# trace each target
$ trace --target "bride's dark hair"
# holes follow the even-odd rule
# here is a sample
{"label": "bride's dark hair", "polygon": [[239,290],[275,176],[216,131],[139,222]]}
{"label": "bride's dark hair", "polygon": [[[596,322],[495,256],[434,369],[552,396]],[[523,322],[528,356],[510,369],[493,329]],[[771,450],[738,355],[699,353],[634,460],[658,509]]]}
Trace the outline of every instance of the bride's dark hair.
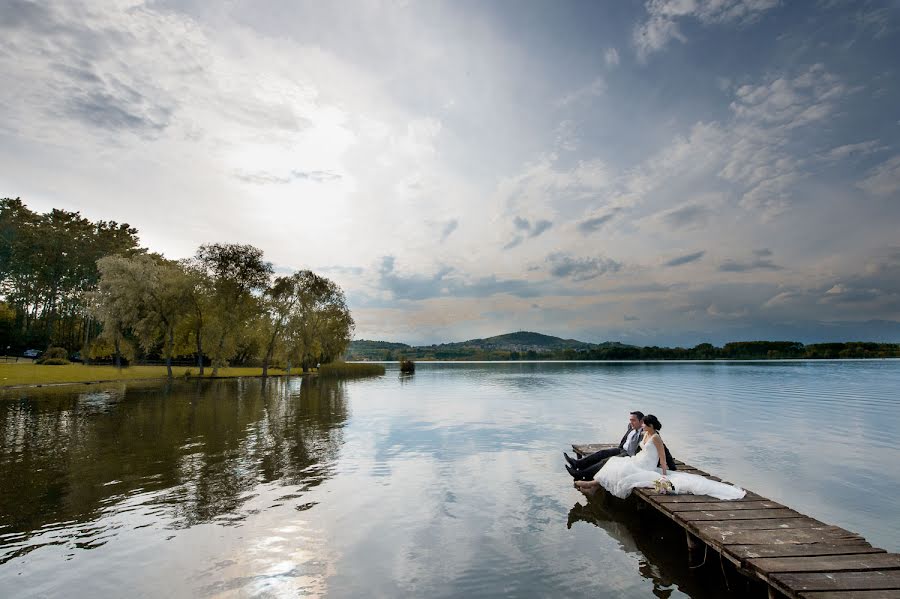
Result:
{"label": "bride's dark hair", "polygon": [[660,422],[656,416],[651,414],[648,414],[643,417],[642,422],[651,426],[657,431],[661,430],[661,426],[662,426]]}

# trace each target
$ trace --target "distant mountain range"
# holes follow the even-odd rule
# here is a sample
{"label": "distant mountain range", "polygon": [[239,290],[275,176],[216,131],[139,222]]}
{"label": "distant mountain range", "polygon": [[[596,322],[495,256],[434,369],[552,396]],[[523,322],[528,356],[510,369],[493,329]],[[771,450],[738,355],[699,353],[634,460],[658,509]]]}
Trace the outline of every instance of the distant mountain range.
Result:
{"label": "distant mountain range", "polygon": [[372,360],[395,359],[401,355],[408,357],[442,359],[475,359],[508,358],[510,353],[525,357],[531,354],[543,354],[570,351],[576,352],[602,348],[631,347],[617,342],[608,342],[594,344],[572,339],[566,339],[534,332],[521,331],[485,338],[473,339],[460,342],[415,346],[401,343],[367,340],[353,340],[345,355],[349,359],[368,359]]}

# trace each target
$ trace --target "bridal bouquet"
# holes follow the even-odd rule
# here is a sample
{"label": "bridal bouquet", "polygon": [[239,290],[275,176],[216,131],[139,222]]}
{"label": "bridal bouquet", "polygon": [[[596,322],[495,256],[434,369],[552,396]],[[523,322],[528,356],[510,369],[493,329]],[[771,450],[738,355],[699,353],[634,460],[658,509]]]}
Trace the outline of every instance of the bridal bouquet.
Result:
{"label": "bridal bouquet", "polygon": [[661,494],[675,494],[675,489],[673,483],[667,478],[664,476],[654,481],[654,487],[655,491]]}

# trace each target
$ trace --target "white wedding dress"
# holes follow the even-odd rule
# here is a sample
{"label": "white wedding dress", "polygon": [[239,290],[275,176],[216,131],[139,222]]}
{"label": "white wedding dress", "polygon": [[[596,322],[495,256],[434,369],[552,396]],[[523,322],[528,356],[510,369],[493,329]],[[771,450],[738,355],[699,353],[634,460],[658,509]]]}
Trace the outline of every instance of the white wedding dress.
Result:
{"label": "white wedding dress", "polygon": [[[610,457],[594,478],[609,492],[617,497],[625,499],[630,494],[632,489],[637,487],[654,488],[654,482],[662,476],[662,470],[656,466],[660,459],[651,437],[640,443],[641,451],[632,457]],[[746,492],[738,487],[708,479],[698,475],[668,470],[667,477],[673,485],[676,494],[686,494],[707,495],[724,500],[733,500],[743,498]]]}

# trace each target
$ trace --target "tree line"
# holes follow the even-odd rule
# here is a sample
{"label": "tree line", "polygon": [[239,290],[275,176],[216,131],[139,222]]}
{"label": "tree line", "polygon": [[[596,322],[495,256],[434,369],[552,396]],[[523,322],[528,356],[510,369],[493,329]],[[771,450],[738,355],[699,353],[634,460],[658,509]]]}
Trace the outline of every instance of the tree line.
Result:
{"label": "tree line", "polygon": [[290,371],[294,365],[304,369],[339,358],[349,344],[355,326],[343,292],[336,283],[307,269],[278,277],[261,250],[250,245],[214,243],[201,245],[190,259],[175,261],[140,247],[136,228],[110,221],[93,222],[76,213],[55,209],[43,215],[30,210],[18,199],[0,199],[0,344],[16,349],[57,346],[79,352],[83,360],[111,360],[118,366],[137,359],[163,359],[171,378],[173,360],[189,357],[203,374],[208,363],[214,376],[227,364],[261,363],[264,377],[275,363]]}
{"label": "tree line", "polygon": [[403,358],[423,360],[656,360],[731,360],[754,359],[831,359],[900,358],[900,344],[865,342],[848,342],[805,344],[792,341],[748,341],[727,343],[720,347],[705,342],[690,348],[649,346],[643,347],[611,343],[590,348],[522,351],[471,347],[411,346],[381,342],[364,341],[351,343],[344,358],[360,360],[397,360]]}

